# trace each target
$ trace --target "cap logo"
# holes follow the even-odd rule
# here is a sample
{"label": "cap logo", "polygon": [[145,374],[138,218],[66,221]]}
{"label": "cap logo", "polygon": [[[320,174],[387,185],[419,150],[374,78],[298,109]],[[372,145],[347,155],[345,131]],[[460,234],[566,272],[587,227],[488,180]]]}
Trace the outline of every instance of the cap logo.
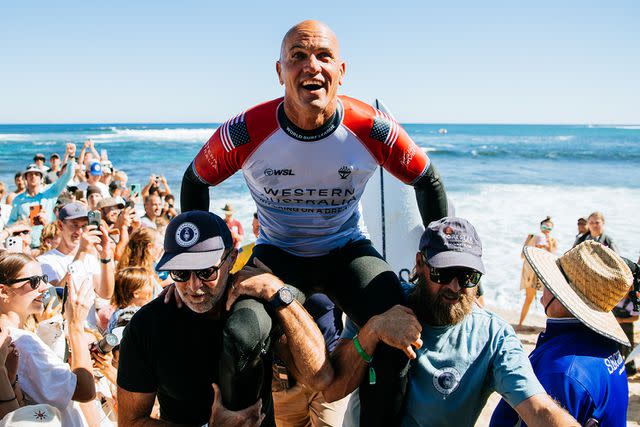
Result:
{"label": "cap logo", "polygon": [[452,235],[454,232],[453,228],[449,226],[448,226],[443,230],[444,234],[448,235]]}
{"label": "cap logo", "polygon": [[198,229],[193,223],[189,222],[185,222],[178,227],[176,231],[175,239],[177,244],[183,247],[189,247],[195,244],[198,240],[200,234]]}

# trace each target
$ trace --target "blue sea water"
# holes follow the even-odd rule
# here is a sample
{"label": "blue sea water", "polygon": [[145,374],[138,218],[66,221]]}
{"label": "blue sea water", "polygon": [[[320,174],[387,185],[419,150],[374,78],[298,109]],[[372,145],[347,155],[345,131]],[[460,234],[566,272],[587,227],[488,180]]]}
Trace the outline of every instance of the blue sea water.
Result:
{"label": "blue sea water", "polygon": [[[556,224],[554,232],[562,252],[570,247],[576,230],[575,219],[596,210],[604,212],[608,231],[619,244],[623,255],[638,259],[640,247],[640,233],[637,222],[640,210],[640,126],[512,125],[406,124],[405,129],[428,154],[440,171],[459,216],[465,216],[475,224],[483,241],[488,274],[483,280],[489,297],[500,303],[517,304],[521,297],[518,287],[521,244],[528,233],[537,231],[539,221],[551,214]],[[105,148],[113,165],[129,174],[129,183],[146,183],[152,174],[165,174],[174,193],[179,194],[180,180],[187,165],[216,128],[217,124],[70,124],[48,125],[0,125],[0,179],[12,189],[13,174],[27,166],[36,152],[63,154],[67,142],[81,146],[85,138],[91,138],[99,151]],[[229,201],[236,205],[238,216],[249,232],[254,207],[241,174],[237,174],[212,191],[214,211]],[[446,134],[438,133],[443,128],[448,129]]]}

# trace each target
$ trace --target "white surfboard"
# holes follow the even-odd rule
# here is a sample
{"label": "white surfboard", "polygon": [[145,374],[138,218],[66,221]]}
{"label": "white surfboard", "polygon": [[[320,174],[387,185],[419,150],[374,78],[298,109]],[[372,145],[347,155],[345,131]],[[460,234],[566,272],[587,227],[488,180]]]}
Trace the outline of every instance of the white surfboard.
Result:
{"label": "white surfboard", "polygon": [[[418,250],[419,241],[424,229],[417,204],[414,188],[403,183],[380,167],[370,179],[361,200],[362,216],[368,233],[374,246],[383,256],[397,274],[404,270],[410,271],[415,264],[415,255]],[[373,106],[392,117],[391,113],[381,100],[376,100]],[[406,279],[408,274],[403,273],[401,278]]]}

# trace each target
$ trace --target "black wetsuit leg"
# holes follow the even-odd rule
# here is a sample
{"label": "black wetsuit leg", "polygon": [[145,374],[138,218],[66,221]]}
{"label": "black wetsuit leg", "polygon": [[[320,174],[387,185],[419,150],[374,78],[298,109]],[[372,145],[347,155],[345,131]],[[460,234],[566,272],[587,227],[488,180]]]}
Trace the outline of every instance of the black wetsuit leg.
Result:
{"label": "black wetsuit leg", "polygon": [[[250,263],[257,257],[295,292],[299,290],[307,294],[317,291],[324,292],[359,325],[363,325],[371,316],[384,312],[394,305],[403,303],[400,281],[367,239],[347,244],[348,245],[325,256],[308,258],[294,256],[272,245],[255,246]],[[381,344],[376,348],[373,365],[377,376],[376,385],[370,385],[367,376],[360,388],[361,400],[361,425],[369,427],[382,426],[388,427],[397,424],[405,390],[408,359],[403,352]],[[229,376],[229,372],[235,372],[236,377],[258,378],[261,373],[249,366],[233,366],[234,360],[259,360],[258,348],[269,338],[265,327],[272,322],[262,302],[252,299],[245,299],[234,305],[225,330],[225,348],[230,348],[228,363],[232,365],[231,369],[224,367],[226,373],[221,370],[221,376]],[[230,392],[244,401],[241,406],[255,401],[258,391],[249,388],[251,381],[243,381],[243,387],[238,387],[231,380],[225,381],[226,393]]]}
{"label": "black wetsuit leg", "polygon": [[[263,408],[271,408],[271,370],[270,335],[281,334],[281,330],[275,326],[263,302],[253,298],[241,297],[233,306],[225,324],[223,339],[223,352],[219,367],[219,380],[225,407],[232,410],[239,410],[254,404],[261,395],[263,402]],[[274,273],[290,287],[298,301],[304,304],[304,294],[288,284],[287,279],[294,274],[299,274],[305,269],[299,263],[291,262],[290,258],[297,258],[272,246],[260,245],[255,247],[248,264],[254,265],[253,260],[257,257],[268,266],[274,265]],[[262,426],[272,426],[276,422],[265,418]],[[286,262],[283,257],[288,257]]]}
{"label": "black wetsuit leg", "polygon": [[[400,280],[367,239],[348,244],[330,255],[333,276],[328,282],[326,292],[347,315],[357,324],[363,326],[373,315],[382,313],[397,304],[403,304],[403,295]],[[379,342],[373,357],[372,365],[376,374],[376,383],[371,385],[367,374],[359,388],[361,406],[360,413],[360,426],[370,427],[399,425],[400,414],[406,389],[409,360],[403,352]]]}

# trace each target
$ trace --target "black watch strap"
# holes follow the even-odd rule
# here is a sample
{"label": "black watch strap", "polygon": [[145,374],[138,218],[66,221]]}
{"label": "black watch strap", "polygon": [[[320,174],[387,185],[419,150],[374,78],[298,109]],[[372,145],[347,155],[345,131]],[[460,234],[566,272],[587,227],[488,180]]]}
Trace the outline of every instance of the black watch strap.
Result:
{"label": "black watch strap", "polygon": [[283,285],[277,292],[274,296],[268,303],[271,309],[274,311],[280,308],[285,307],[291,304],[295,298],[293,293],[290,289]]}

